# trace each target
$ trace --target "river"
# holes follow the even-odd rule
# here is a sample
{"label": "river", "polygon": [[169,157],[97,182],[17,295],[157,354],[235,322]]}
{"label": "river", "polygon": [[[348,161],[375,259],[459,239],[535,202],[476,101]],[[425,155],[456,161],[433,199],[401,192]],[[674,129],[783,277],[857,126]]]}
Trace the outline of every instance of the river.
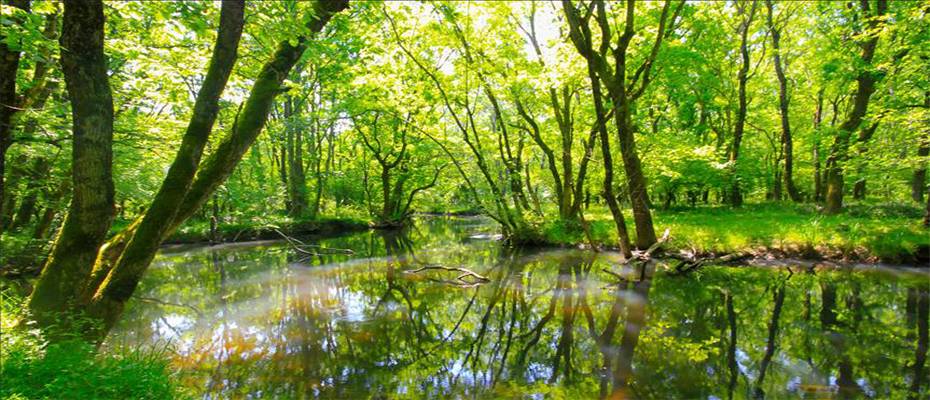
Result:
{"label": "river", "polygon": [[[703,267],[685,276],[673,276],[662,261],[643,268],[618,268],[618,254],[562,249],[510,250],[494,239],[494,225],[479,218],[423,218],[405,232],[369,231],[336,238],[306,239],[301,251],[283,241],[164,249],[156,259],[105,345],[163,349],[181,372],[179,378],[200,398],[657,398],[701,398],[706,399],[807,397],[927,398],[930,391],[926,362],[929,277],[924,270],[870,266],[854,268],[760,267]],[[460,271],[429,269],[414,273],[405,272],[423,267],[464,268],[489,279],[486,283]],[[621,284],[605,268],[627,277]]]}

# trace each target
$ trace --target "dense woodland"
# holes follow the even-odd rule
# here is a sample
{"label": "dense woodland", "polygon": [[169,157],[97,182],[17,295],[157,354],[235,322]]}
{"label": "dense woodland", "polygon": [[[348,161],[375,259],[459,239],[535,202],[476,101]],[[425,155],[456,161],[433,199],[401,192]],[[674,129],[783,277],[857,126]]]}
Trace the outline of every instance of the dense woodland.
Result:
{"label": "dense woodland", "polygon": [[926,174],[930,139],[930,8],[927,2],[885,1],[806,2],[761,0],[706,2],[376,2],[316,1],[128,2],[3,0],[0,41],[0,228],[4,263],[32,263],[41,272],[27,305],[41,326],[51,324],[61,312],[80,311],[105,325],[85,335],[98,341],[117,318],[162,243],[176,235],[208,226],[278,226],[310,221],[364,220],[379,228],[400,228],[417,212],[479,213],[493,219],[514,243],[539,241],[541,227],[554,220],[588,236],[598,215],[609,223],[612,244],[627,256],[656,244],[664,227],[653,220],[656,210],[720,206],[737,208],[764,202],[807,205],[826,215],[843,214],[851,204],[878,204],[906,209],[914,226],[930,224]]}

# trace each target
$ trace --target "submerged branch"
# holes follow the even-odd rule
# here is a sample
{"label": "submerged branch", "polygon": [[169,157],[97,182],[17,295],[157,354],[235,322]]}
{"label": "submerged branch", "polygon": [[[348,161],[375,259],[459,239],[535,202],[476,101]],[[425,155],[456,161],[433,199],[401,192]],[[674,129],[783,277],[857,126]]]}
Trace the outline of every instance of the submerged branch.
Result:
{"label": "submerged branch", "polygon": [[[465,287],[471,287],[492,281],[486,277],[468,269],[460,267],[448,267],[436,265],[426,265],[413,270],[406,270],[402,272],[405,274],[413,274],[430,270],[438,270],[454,272],[462,272],[455,279],[449,280],[433,280],[438,282],[447,283]],[[473,281],[465,279],[470,277],[473,278]]]}

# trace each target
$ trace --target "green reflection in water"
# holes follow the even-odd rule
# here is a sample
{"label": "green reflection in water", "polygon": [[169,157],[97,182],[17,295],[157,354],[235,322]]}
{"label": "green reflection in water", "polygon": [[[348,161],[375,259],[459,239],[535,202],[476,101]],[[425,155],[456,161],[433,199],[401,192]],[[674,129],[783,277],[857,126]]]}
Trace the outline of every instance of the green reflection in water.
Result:
{"label": "green reflection in water", "polygon": [[[661,263],[639,270],[623,270],[630,281],[618,286],[601,269],[616,268],[616,255],[569,250],[513,251],[487,239],[490,225],[479,219],[424,219],[408,232],[372,232],[310,242],[320,246],[312,257],[279,243],[246,244],[163,252],[148,273],[123,318],[110,337],[110,343],[153,345],[168,343],[186,384],[207,398],[456,398],[785,398],[927,398],[929,393],[926,362],[929,279],[926,273],[878,268],[810,271],[800,268],[707,267],[686,277],[669,276]],[[407,274],[402,271],[432,264],[468,268],[492,280],[476,288],[443,283],[459,274],[441,271]],[[331,249],[352,249],[352,255]]]}

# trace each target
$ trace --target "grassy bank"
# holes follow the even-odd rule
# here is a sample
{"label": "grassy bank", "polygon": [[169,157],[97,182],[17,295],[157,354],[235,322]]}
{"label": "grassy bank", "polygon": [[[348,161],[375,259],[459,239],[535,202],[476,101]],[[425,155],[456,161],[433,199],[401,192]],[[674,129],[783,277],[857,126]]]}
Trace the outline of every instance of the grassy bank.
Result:
{"label": "grassy bank", "polygon": [[0,289],[0,383],[0,399],[55,399],[59,398],[90,399],[172,399],[188,397],[177,384],[164,352],[152,350],[127,349],[111,351],[102,354],[95,351],[94,346],[75,339],[49,345],[36,330],[14,329],[14,325],[23,315],[23,299],[10,290]]}
{"label": "grassy bank", "polygon": [[[669,228],[672,237],[665,247],[673,251],[692,251],[698,254],[718,254],[740,252],[788,257],[853,261],[879,261],[893,263],[926,263],[930,246],[930,233],[920,225],[921,210],[915,206],[903,205],[863,205],[850,207],[844,214],[828,216],[822,214],[812,206],[783,203],[751,204],[737,209],[726,207],[704,207],[663,210],[655,210],[653,215],[657,235]],[[555,220],[539,224],[538,228],[542,241],[550,244],[574,246],[587,242],[580,227]],[[610,247],[616,246],[617,240],[614,225],[608,210],[592,207],[586,215],[595,244]],[[631,234],[635,236],[632,217],[626,209],[626,221]]]}
{"label": "grassy bank", "polygon": [[[317,235],[332,235],[362,231],[370,228],[369,221],[355,218],[323,218],[312,220],[304,220],[296,221],[283,218],[276,221],[269,221],[234,223],[221,224],[217,227],[218,241],[223,242],[281,239],[279,231],[290,236]],[[164,243],[168,244],[209,242],[211,238],[210,225],[206,222],[196,222],[187,224],[179,229]]]}

